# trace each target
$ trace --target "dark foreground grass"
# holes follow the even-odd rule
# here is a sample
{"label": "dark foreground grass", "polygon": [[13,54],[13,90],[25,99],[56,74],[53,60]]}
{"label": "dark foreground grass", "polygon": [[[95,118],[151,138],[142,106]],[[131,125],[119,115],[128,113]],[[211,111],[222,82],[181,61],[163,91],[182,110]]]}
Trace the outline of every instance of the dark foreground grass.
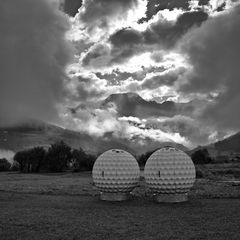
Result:
{"label": "dark foreground grass", "polygon": [[[120,203],[111,203],[99,201],[92,183],[90,173],[83,173],[73,174],[69,173],[59,174],[32,174],[0,173],[0,240],[33,240],[37,239],[88,240],[144,240],[179,239],[214,239],[219,240],[224,239],[229,240],[233,239],[240,240],[240,186],[233,187],[230,183],[216,182],[204,179],[198,180],[190,194],[190,202],[178,204],[157,204],[151,201],[144,193],[144,185],[142,181],[138,187],[132,200]],[[221,197],[214,199],[216,195]]]}
{"label": "dark foreground grass", "polygon": [[100,202],[97,197],[83,196],[65,196],[9,193],[4,192],[0,196],[0,239],[5,240],[16,239],[20,240],[51,239],[79,239],[83,240],[116,239],[129,240],[186,239],[209,239],[213,240],[228,239],[240,240],[240,204],[239,199],[208,199],[192,200],[188,203],[176,204],[156,204],[149,200],[137,198],[127,202],[121,203],[114,203]]}

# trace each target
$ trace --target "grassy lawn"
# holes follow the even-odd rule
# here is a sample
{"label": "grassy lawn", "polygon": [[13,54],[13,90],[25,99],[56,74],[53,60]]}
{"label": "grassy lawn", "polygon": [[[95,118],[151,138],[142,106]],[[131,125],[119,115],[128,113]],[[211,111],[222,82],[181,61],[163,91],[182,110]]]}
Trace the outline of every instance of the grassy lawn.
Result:
{"label": "grassy lawn", "polygon": [[[102,202],[98,200],[97,191],[93,187],[90,173],[38,174],[0,173],[0,240],[16,239],[20,240],[49,239],[79,239],[83,240],[98,239],[148,240],[169,239],[240,239],[240,189],[239,185],[231,188],[231,184],[211,181],[204,179],[198,180],[191,192],[189,202],[178,204],[157,204],[144,195],[144,182],[136,189],[132,200],[120,203],[114,203]],[[230,195],[234,188],[235,193]],[[222,197],[218,198],[220,193]]]}

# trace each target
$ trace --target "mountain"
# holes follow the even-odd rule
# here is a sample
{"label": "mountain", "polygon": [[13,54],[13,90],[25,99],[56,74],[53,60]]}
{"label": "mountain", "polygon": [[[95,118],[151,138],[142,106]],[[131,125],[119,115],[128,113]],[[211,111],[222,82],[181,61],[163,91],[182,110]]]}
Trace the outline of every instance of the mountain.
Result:
{"label": "mountain", "polygon": [[103,101],[102,105],[105,106],[110,103],[114,103],[116,105],[118,113],[121,116],[127,116],[140,117],[142,118],[152,116],[174,116],[177,110],[174,102],[170,101],[166,101],[162,103],[158,103],[154,101],[147,101],[140,97],[138,94],[129,92],[128,93],[114,94],[112,94]]}
{"label": "mountain", "polygon": [[207,149],[211,157],[216,158],[219,156],[229,156],[233,154],[231,153],[235,153],[232,155],[239,155],[240,153],[240,132],[237,133],[231,136],[211,144],[203,146],[199,146],[195,148],[190,151],[189,152],[190,155],[200,149],[205,148]]}
{"label": "mountain", "polygon": [[66,129],[50,124],[39,121],[32,121],[23,123],[9,127],[0,127],[0,149],[10,150],[15,152],[24,149],[30,148],[36,146],[40,146],[47,147],[54,142],[62,140],[73,148],[77,148],[81,147],[89,152],[97,153],[113,147],[119,147],[128,150],[130,149],[127,146],[115,140],[107,141],[103,139],[99,139],[92,137],[87,134],[73,131]]}
{"label": "mountain", "polygon": [[172,117],[176,115],[183,115],[190,116],[200,109],[205,105],[205,100],[197,100],[197,99],[184,103],[177,103],[173,101],[167,101],[160,103],[153,101],[147,101],[140,97],[137,93],[128,92],[124,93],[113,94],[109,95],[102,103],[102,106],[105,107],[110,104],[114,104],[116,106],[119,116],[127,116],[125,117],[131,116],[140,118],[157,117],[163,116],[166,117]]}
{"label": "mountain", "polygon": [[77,148],[81,147],[86,151],[90,152],[94,154],[98,154],[106,150],[113,148],[120,148],[128,151],[134,155],[139,155],[148,151],[153,150],[167,144],[173,145],[185,151],[187,148],[180,144],[172,143],[157,142],[150,139],[146,139],[144,144],[139,143],[138,139],[129,140],[127,139],[118,139],[114,137],[112,133],[107,133],[102,137],[93,137],[87,134],[69,130],[50,124],[38,121],[30,121],[32,122],[23,123],[9,127],[0,127],[0,150],[7,150],[15,152],[36,146],[40,146],[47,147],[54,142],[62,140],[73,148]]}
{"label": "mountain", "polygon": [[214,146],[216,149],[216,150],[220,151],[224,152],[222,151],[236,152],[240,153],[240,132],[239,132],[235,134],[222,140],[215,143]]}

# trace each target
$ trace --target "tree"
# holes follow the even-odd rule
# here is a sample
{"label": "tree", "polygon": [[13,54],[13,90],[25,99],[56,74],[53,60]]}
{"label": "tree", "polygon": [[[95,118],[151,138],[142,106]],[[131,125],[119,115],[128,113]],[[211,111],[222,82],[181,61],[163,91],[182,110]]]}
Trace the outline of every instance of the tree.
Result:
{"label": "tree", "polygon": [[46,155],[46,151],[45,150],[43,147],[34,147],[34,148],[21,151],[17,152],[14,157],[14,160],[19,163],[21,172],[39,172]]}
{"label": "tree", "polygon": [[29,150],[28,152],[29,156],[28,158],[29,162],[31,165],[31,172],[39,172],[42,167],[42,165],[44,162],[46,156],[46,152],[44,148],[42,147],[36,147],[34,148]]}
{"label": "tree", "polygon": [[14,156],[14,161],[18,162],[19,163],[20,171],[23,172],[25,171],[27,163],[27,157],[28,159],[27,152],[28,151],[25,150],[17,152]]}
{"label": "tree", "polygon": [[139,159],[138,157],[138,162],[140,166],[145,166],[147,160],[154,151],[149,151],[144,154],[140,155]]}
{"label": "tree", "polygon": [[11,166],[11,164],[6,160],[8,159],[3,158],[1,159],[0,160],[0,171],[9,171]]}
{"label": "tree", "polygon": [[60,172],[66,169],[71,160],[72,156],[71,151],[71,147],[70,147],[62,141],[58,142],[57,142],[51,145],[47,152],[45,160],[45,165],[49,171],[56,172]]}
{"label": "tree", "polygon": [[80,171],[88,171],[92,170],[94,163],[96,159],[97,158],[93,155],[85,153],[83,149],[80,148],[79,150],[74,149],[72,152],[72,163],[73,171],[77,172]]}
{"label": "tree", "polygon": [[200,149],[193,153],[191,157],[193,162],[195,163],[193,164],[207,164],[212,162],[212,160],[207,149],[205,148],[201,149]]}

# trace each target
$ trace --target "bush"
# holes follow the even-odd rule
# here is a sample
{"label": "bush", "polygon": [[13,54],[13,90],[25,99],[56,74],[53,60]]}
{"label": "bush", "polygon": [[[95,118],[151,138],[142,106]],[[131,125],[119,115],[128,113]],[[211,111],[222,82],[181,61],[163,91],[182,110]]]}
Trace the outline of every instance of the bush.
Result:
{"label": "bush", "polygon": [[74,149],[72,152],[72,168],[74,172],[83,171],[91,171],[93,167],[94,163],[96,159],[96,157],[94,155],[88,154],[83,151],[84,150],[80,148],[79,150]]}
{"label": "bush", "polygon": [[207,164],[212,162],[212,160],[209,154],[207,149],[203,148],[205,149],[200,149],[193,153],[191,157],[194,164]]}
{"label": "bush", "polygon": [[11,166],[11,165],[8,161],[7,159],[3,158],[4,159],[0,159],[0,171],[9,171]]}
{"label": "bush", "polygon": [[204,178],[204,175],[201,169],[196,169],[196,178]]}
{"label": "bush", "polygon": [[46,169],[52,172],[60,172],[66,170],[68,166],[71,161],[72,156],[71,151],[71,147],[70,147],[62,141],[56,143],[51,145],[47,152],[44,165]]}

